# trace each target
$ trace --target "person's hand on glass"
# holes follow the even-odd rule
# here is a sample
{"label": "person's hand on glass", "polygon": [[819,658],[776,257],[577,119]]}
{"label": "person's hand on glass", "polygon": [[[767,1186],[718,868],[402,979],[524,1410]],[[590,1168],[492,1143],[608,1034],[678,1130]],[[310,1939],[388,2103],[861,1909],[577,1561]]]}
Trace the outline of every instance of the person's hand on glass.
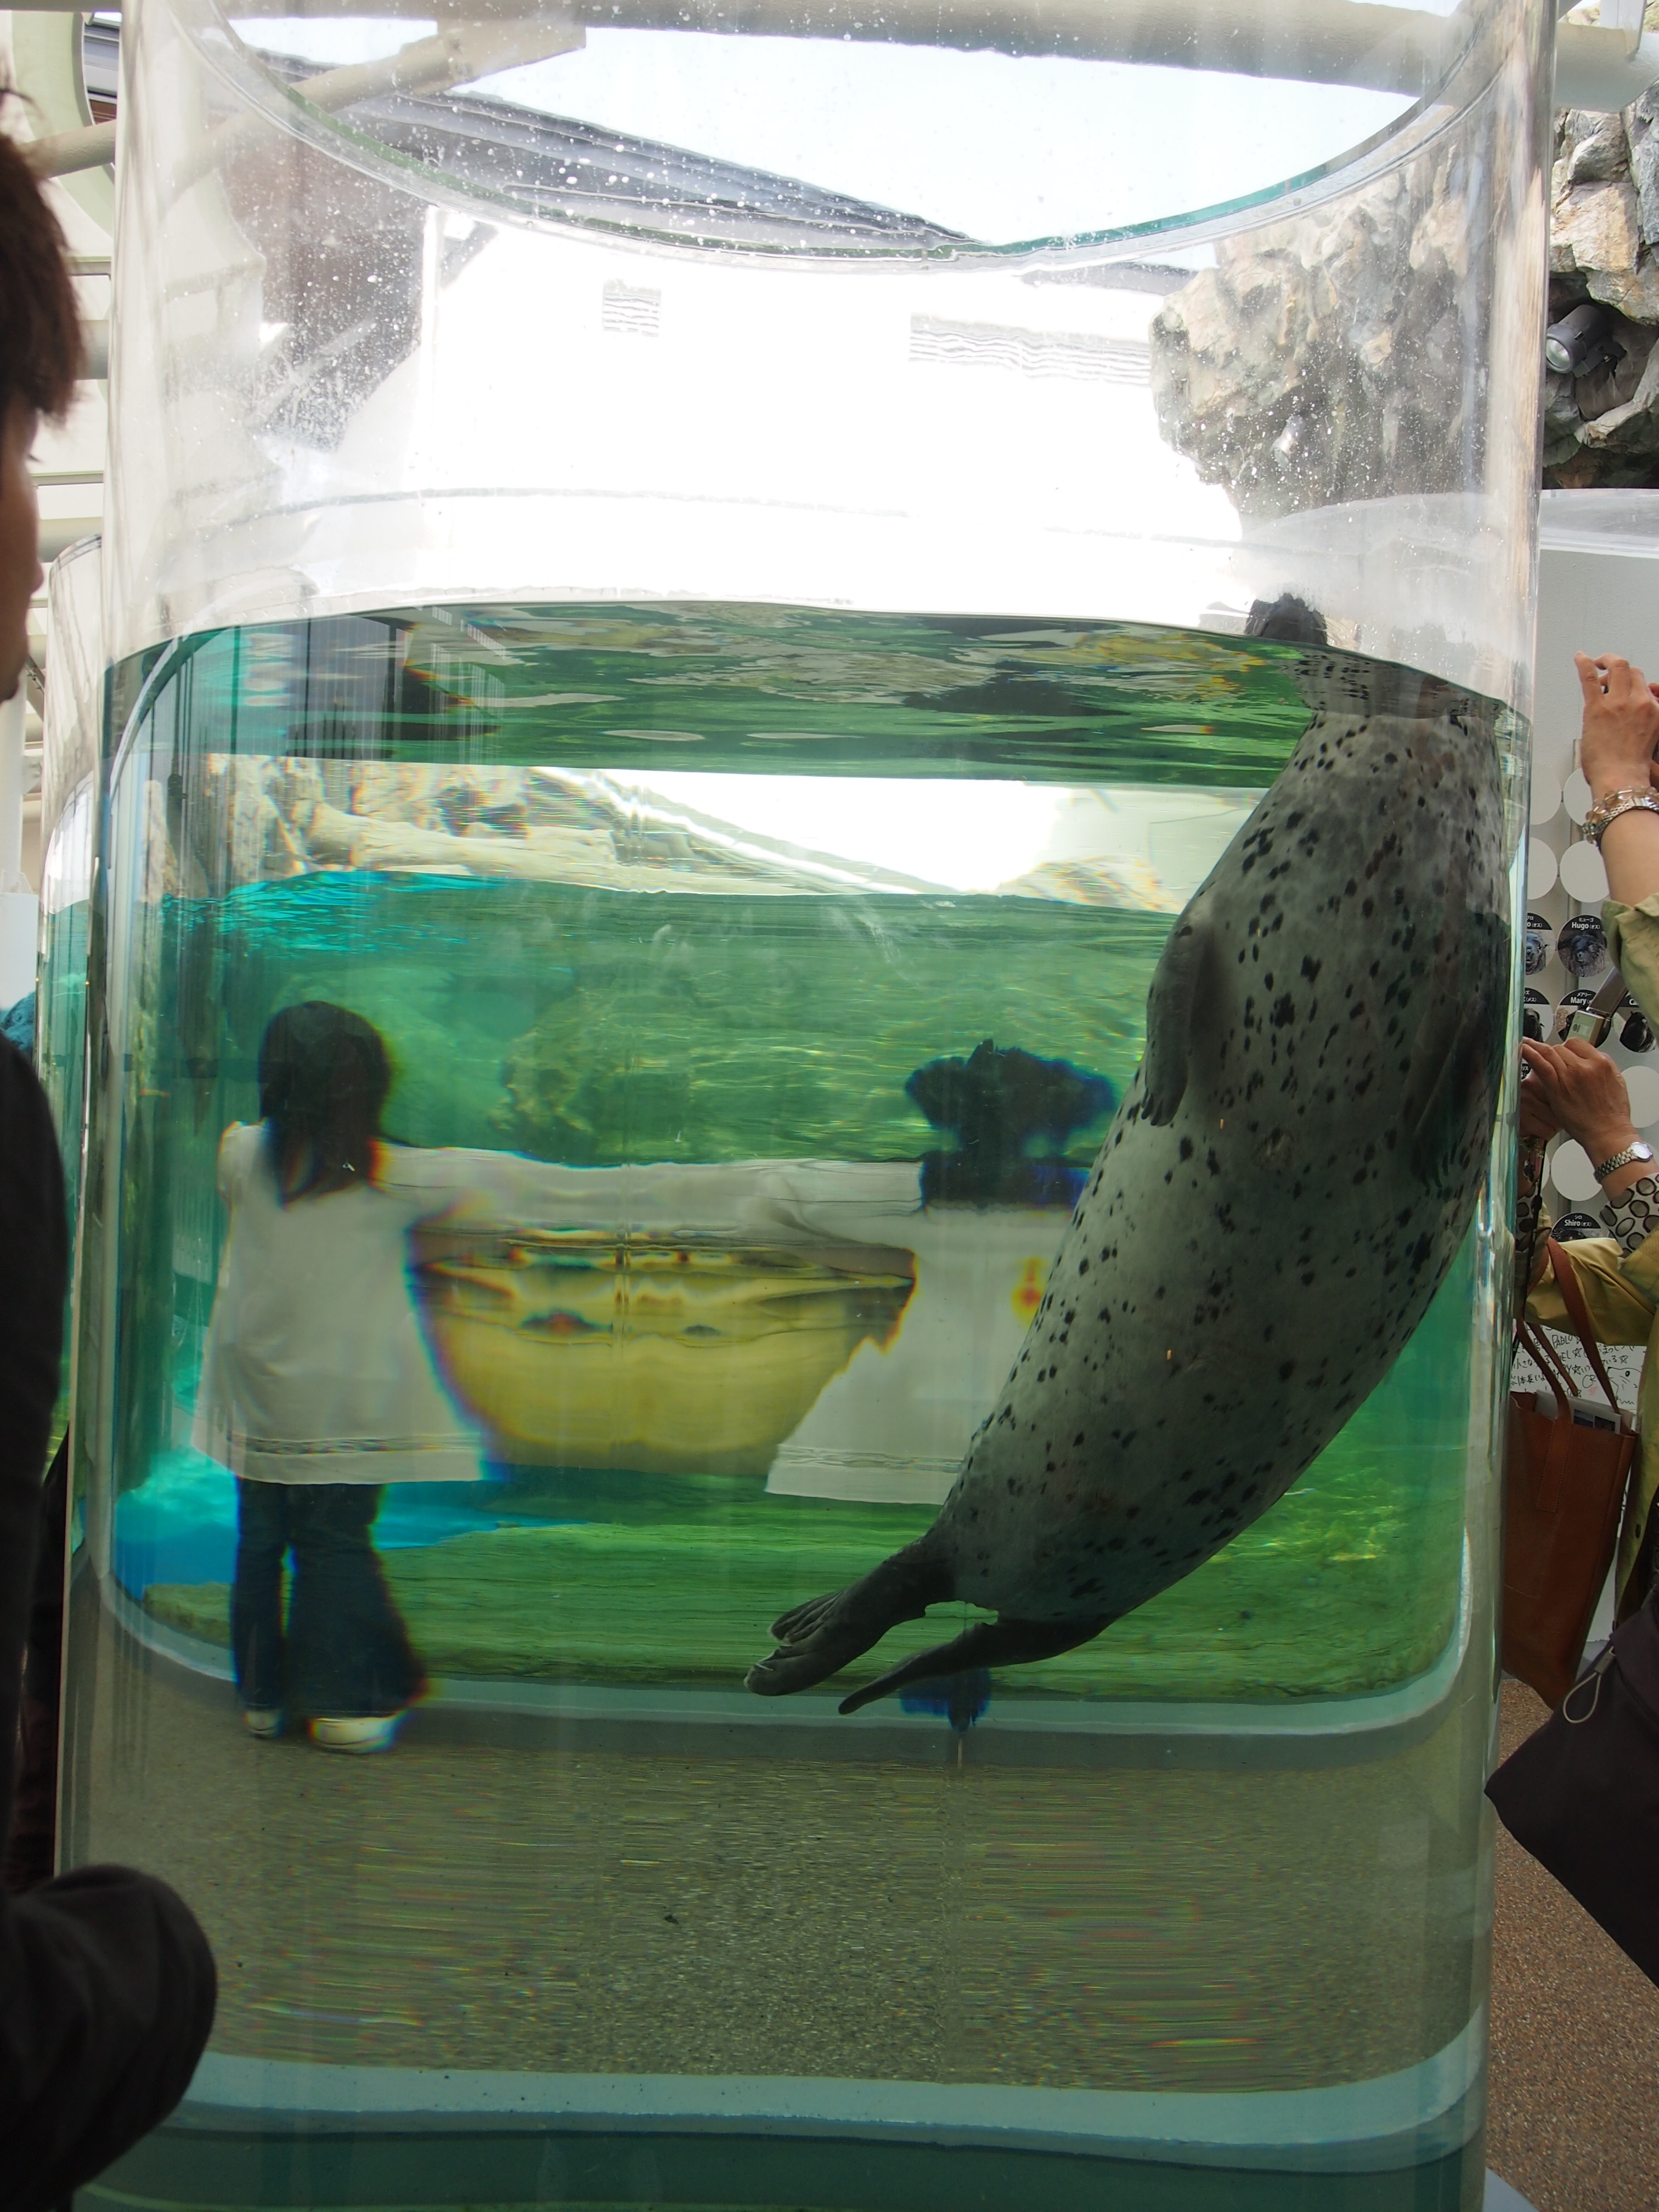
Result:
{"label": "person's hand on glass", "polygon": [[1524,1051],[1523,1048],[1523,1079],[1519,1090],[1518,1116],[1519,1135],[1523,1145],[1544,1145],[1560,1133],[1563,1126],[1553,1112],[1546,1088],[1524,1072]]}
{"label": "person's hand on glass", "polygon": [[1580,768],[1596,802],[1618,791],[1659,787],[1655,756],[1659,745],[1659,689],[1649,684],[1642,671],[1618,655],[1590,656],[1583,653],[1574,655],[1584,700],[1580,753]]}
{"label": "person's hand on glass", "polygon": [[[1553,1045],[1523,1041],[1520,1049],[1530,1073],[1522,1086],[1522,1115],[1553,1116],[1556,1127],[1580,1144],[1595,1166],[1638,1142],[1624,1078],[1613,1060],[1578,1037]],[[1649,1171],[1646,1163],[1638,1161],[1614,1170],[1603,1182],[1604,1194],[1613,1199]]]}

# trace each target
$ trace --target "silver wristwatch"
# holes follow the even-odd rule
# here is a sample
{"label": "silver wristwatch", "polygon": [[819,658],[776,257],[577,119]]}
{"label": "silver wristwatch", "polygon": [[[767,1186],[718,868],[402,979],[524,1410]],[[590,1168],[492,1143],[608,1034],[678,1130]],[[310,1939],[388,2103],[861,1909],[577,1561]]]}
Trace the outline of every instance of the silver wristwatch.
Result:
{"label": "silver wristwatch", "polygon": [[1635,811],[1659,811],[1659,794],[1650,787],[1620,789],[1606,795],[1591,807],[1582,823],[1584,836],[1600,849],[1604,833],[1612,823],[1625,814]]}
{"label": "silver wristwatch", "polygon": [[1607,1176],[1636,1161],[1652,1162],[1656,1157],[1654,1148],[1640,1139],[1593,1168],[1597,1181],[1604,1180]]}

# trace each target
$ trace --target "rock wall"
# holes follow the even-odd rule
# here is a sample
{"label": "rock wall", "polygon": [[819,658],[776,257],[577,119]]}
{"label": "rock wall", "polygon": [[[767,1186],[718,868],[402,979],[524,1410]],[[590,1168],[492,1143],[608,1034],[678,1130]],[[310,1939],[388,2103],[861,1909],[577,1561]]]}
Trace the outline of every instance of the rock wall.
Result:
{"label": "rock wall", "polygon": [[[326,870],[364,870],[540,881],[589,888],[745,896],[942,890],[945,888],[832,857],[820,860],[714,821],[690,819],[598,772],[578,774],[544,765],[528,768],[207,754],[189,788],[173,792],[159,779],[145,786],[143,900],[151,904],[175,893],[196,898]],[[1185,902],[1166,888],[1149,862],[1133,854],[1108,854],[1043,863],[998,888],[1015,896],[1172,915]]]}
{"label": "rock wall", "polygon": [[[1339,208],[1220,241],[1217,264],[1170,296],[1151,327],[1152,389],[1164,434],[1208,482],[1224,485],[1245,517],[1266,518],[1370,495],[1461,489],[1481,431],[1479,394],[1487,372],[1460,307],[1484,273],[1471,261],[1482,249],[1458,149],[1417,161]],[[1543,483],[1559,488],[1659,483],[1659,86],[1621,115],[1565,112],[1556,118],[1548,319],[1553,324],[1588,301],[1610,310],[1603,359],[1581,375],[1547,375]]]}
{"label": "rock wall", "polygon": [[1388,491],[1428,492],[1462,488],[1468,441],[1480,428],[1468,416],[1477,391],[1460,303],[1467,295],[1477,241],[1464,219],[1463,149],[1455,148],[1384,176],[1369,193],[1313,215],[1218,240],[1217,264],[1170,296],[1151,325],[1152,386],[1162,429],[1207,482],[1224,484],[1244,516],[1265,518]]}
{"label": "rock wall", "polygon": [[1567,111],[1557,118],[1556,159],[1553,173],[1550,319],[1553,324],[1588,300],[1613,310],[1608,337],[1613,356],[1583,375],[1546,374],[1544,483],[1552,488],[1649,484],[1659,480],[1659,362],[1654,351],[1659,321],[1659,87],[1622,114],[1607,115]]}

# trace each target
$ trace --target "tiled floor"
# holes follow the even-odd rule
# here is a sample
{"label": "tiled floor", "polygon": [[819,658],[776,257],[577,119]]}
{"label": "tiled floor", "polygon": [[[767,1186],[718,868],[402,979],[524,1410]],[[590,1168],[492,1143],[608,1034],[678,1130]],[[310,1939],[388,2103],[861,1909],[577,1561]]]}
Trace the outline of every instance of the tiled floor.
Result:
{"label": "tiled floor", "polygon": [[[668,2021],[684,1982],[707,2034],[723,2015],[698,1967],[699,1910],[708,1917],[709,1899],[656,1893],[698,1823],[678,1799],[661,1834],[599,1760],[562,1763],[554,1795],[526,1794],[526,1761],[514,1761],[513,1801],[525,1816],[489,1850],[489,1776],[506,1755],[405,1746],[394,1762],[328,1761],[296,1745],[252,1746],[224,1712],[160,1697],[148,1708],[143,1755],[130,1765],[134,1802],[115,1790],[104,1808],[123,1832],[93,1840],[182,1878],[234,1956],[277,1936],[264,1996],[243,1974],[237,2039],[285,2056],[343,2057],[332,2040],[344,2035],[355,2057],[407,2063],[428,2045],[451,1953],[465,1957],[466,2003],[445,2032],[475,2064],[521,2063],[514,2027],[525,2015],[545,2063],[555,2014],[581,2042],[581,2064],[650,2067],[664,2056],[629,2043],[630,2027]],[[1500,1832],[1497,1876],[1489,2165],[1536,2212],[1659,2212],[1659,1994],[1548,1876]],[[617,1954],[628,1972],[595,1988],[581,1972],[528,1973],[515,1950],[481,1980],[480,1963],[516,1918],[490,1920],[491,1884],[422,1888],[415,1880],[425,1820],[411,1817],[410,1790],[441,1812],[442,1855],[537,1863],[550,1850],[563,1870],[526,1926],[547,1948],[562,1910],[638,1919],[640,1928]],[[817,1929],[801,1900],[846,1906],[836,1941],[870,1917],[868,1896],[843,1898],[812,1858],[819,1826],[794,1782],[787,1806],[755,1798],[777,1778],[752,1761],[743,1768],[746,1818],[699,1859],[739,1869],[741,1894],[761,1907],[749,1866],[758,1834],[786,1827],[794,1881],[760,1917],[788,1918],[788,1946],[811,1966],[818,1995],[812,2048],[822,2049],[826,1988],[862,1986],[870,1960],[830,1959],[831,1928]],[[396,1996],[374,2013],[313,1994],[318,1954],[344,1966],[372,1939],[390,1892],[431,1911],[375,1957],[399,1960]],[[166,1802],[204,1803],[211,1791],[222,1811],[212,1838],[150,1832]],[[1546,1709],[1528,1691],[1507,1685],[1502,1719],[1505,1752],[1543,1721]],[[871,1808],[885,1836],[884,1888],[896,1888],[908,1833],[900,1807]],[[292,1927],[269,1928],[273,1895],[312,1898]],[[318,1914],[316,1893],[343,1881],[356,1909]],[[929,1866],[940,1866],[938,1808],[919,1814]],[[752,2019],[754,1993],[728,2028],[777,2037],[778,2021]],[[861,2013],[843,2021],[846,2070],[858,2070]],[[1132,1775],[1118,1784],[1124,1799],[1181,1778]],[[730,1964],[730,1932],[712,1924],[702,1931]],[[927,2044],[931,2015],[919,1997],[913,2028]],[[241,1841],[227,1861],[221,1832],[228,1816]],[[908,2048],[882,2058],[901,2072],[916,2062]],[[1311,1924],[1329,1929],[1341,1916],[1310,1909]],[[474,1891],[485,1918],[472,1926],[465,1906]],[[1376,1819],[1375,1806],[1355,1805],[1358,1828]],[[587,1868],[582,1837],[610,1869]],[[728,2065],[753,2065],[754,2055],[733,2049]],[[588,1783],[600,1786],[582,1820]],[[1330,1780],[1297,1776],[1282,1788]],[[919,1991],[939,1978],[917,1970]]]}
{"label": "tiled floor", "polygon": [[[1540,1868],[1499,1829],[1497,1873],[1489,2164],[1540,2212],[1652,2212],[1659,2203],[1659,1989],[1656,1989]],[[1529,1690],[1506,1683],[1502,1723],[1504,1753],[1543,1722],[1547,1711]]]}

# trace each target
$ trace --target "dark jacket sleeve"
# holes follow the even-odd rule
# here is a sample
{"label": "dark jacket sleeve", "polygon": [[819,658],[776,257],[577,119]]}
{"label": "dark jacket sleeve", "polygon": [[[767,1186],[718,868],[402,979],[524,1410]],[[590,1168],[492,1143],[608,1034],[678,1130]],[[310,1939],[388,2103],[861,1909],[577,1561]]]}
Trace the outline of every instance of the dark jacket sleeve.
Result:
{"label": "dark jacket sleeve", "polygon": [[0,1900],[0,2205],[5,2212],[53,2212],[170,2112],[185,2094],[212,2027],[216,1987],[212,1954],[194,1916],[170,1888],[151,1877],[114,1865],[76,1869],[21,1897]]}
{"label": "dark jacket sleeve", "polygon": [[[184,2094],[210,2029],[216,1988],[211,1953],[191,1913],[165,1884],[120,1867],[84,1867],[18,1898],[0,1892],[0,2208],[4,2212],[51,2212],[165,2116]],[[58,1387],[68,1253],[61,1168],[45,1099],[28,1063],[0,1039],[0,1836],[9,1826],[23,1655],[27,1631],[46,1451]]]}
{"label": "dark jacket sleeve", "polygon": [[0,1038],[0,1836],[9,1829],[21,1685],[21,1662],[27,1632],[39,1522],[40,1488],[58,1388],[67,1273],[65,1205],[60,1160],[44,1096],[28,1063],[9,1043]]}

